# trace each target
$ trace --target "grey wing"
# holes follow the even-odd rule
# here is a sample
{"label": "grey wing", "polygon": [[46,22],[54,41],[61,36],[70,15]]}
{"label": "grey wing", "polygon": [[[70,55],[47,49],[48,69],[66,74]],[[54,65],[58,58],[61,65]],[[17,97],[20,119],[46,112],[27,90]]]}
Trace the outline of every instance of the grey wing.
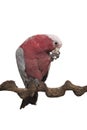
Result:
{"label": "grey wing", "polygon": [[19,71],[20,74],[25,86],[26,86],[27,82],[28,82],[28,78],[26,72],[25,71],[25,67],[24,54],[23,49],[20,47],[19,47],[16,52],[16,59]]}

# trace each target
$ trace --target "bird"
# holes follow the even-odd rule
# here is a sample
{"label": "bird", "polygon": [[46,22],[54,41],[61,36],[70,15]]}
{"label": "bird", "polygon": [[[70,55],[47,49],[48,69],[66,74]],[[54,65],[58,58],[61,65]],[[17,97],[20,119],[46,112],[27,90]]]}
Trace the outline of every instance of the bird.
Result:
{"label": "bird", "polygon": [[[16,59],[19,72],[24,84],[26,88],[30,87],[32,82],[34,83],[36,87],[38,86],[40,81],[41,81],[45,82],[48,76],[49,71],[50,67],[50,65],[53,60],[58,58],[60,53],[59,50],[61,48],[62,44],[58,36],[50,34],[37,34],[29,37],[17,48],[16,53]],[[35,93],[32,97],[30,96],[22,100],[22,105],[21,103],[20,110],[29,104],[31,104],[35,105],[37,101],[38,95],[38,94],[36,91]]]}

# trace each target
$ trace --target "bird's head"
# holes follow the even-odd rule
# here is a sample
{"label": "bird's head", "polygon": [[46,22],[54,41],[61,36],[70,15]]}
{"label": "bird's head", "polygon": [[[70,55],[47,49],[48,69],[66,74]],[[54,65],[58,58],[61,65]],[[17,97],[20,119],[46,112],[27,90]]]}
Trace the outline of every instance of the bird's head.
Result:
{"label": "bird's head", "polygon": [[[29,40],[31,48],[35,53],[46,53],[50,55],[52,59],[53,60],[58,58],[60,53],[59,50],[61,48],[62,44],[60,40],[57,36],[53,35],[41,34],[36,35],[32,36]],[[28,50],[28,47],[27,48]]]}
{"label": "bird's head", "polygon": [[62,42],[61,41],[58,37],[59,36],[53,35],[48,35],[48,36],[52,41],[52,45],[53,43],[54,48],[51,52],[50,50],[50,55],[52,58],[52,60],[59,58],[60,52],[59,51],[62,46]]}

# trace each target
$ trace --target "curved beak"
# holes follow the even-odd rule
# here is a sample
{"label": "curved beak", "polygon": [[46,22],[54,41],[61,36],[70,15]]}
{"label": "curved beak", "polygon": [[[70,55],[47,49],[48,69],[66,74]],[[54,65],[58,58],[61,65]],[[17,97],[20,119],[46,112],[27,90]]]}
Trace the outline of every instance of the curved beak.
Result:
{"label": "curved beak", "polygon": [[62,46],[62,43],[60,44],[58,44],[58,45],[59,50]]}
{"label": "curved beak", "polygon": [[50,51],[50,55],[52,59],[52,62],[55,58],[55,61],[58,57],[59,59],[60,52],[61,51],[59,51],[62,46],[62,44],[58,44],[56,48],[51,52]]}

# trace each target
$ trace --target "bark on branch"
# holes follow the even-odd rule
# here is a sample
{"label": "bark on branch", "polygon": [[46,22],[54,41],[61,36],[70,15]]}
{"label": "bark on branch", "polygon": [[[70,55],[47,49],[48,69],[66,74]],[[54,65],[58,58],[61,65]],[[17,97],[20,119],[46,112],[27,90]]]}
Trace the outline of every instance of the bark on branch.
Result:
{"label": "bark on branch", "polygon": [[7,81],[3,82],[0,86],[0,91],[4,91],[2,90],[8,91],[12,91],[17,93],[18,94],[20,98],[24,99],[28,97],[29,96],[33,97],[31,96],[33,96],[35,92],[41,92],[39,91],[44,92],[45,92],[46,96],[49,97],[59,97],[64,95],[67,89],[68,90],[72,90],[76,96],[80,96],[84,94],[86,91],[87,93],[87,86],[83,86],[83,87],[72,84],[70,81],[66,81],[61,87],[55,88],[48,88],[44,82],[40,82],[40,84],[37,88],[35,85],[36,84],[31,84],[31,87],[27,88],[18,88],[14,81]]}

